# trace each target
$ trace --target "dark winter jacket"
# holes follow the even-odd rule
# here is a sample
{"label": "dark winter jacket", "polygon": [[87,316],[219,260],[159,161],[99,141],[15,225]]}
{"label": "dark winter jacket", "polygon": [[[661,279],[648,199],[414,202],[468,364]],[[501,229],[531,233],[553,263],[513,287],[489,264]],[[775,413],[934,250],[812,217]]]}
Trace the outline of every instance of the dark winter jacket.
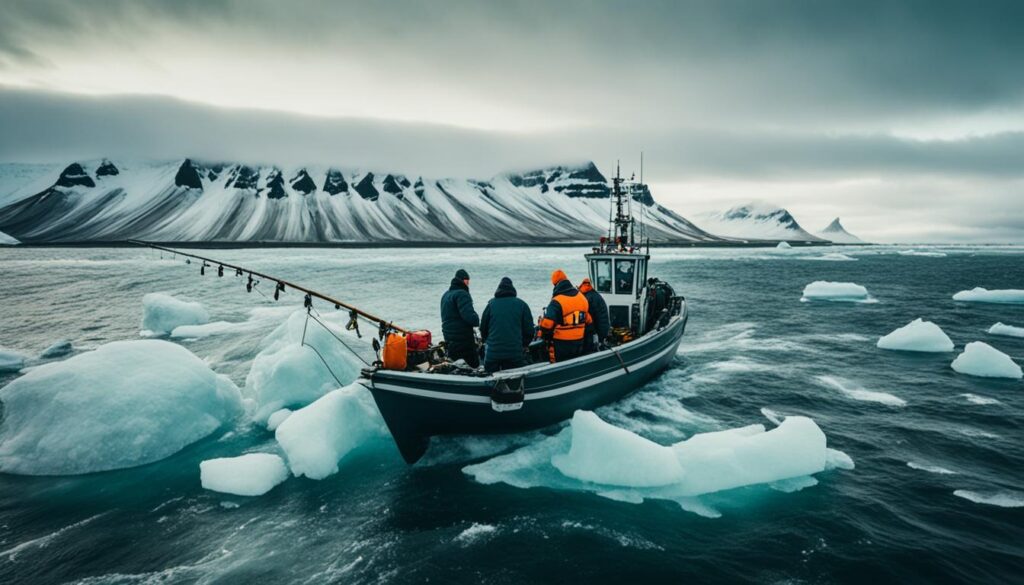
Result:
{"label": "dark winter jacket", "polygon": [[449,289],[441,298],[440,309],[442,324],[442,334],[447,345],[452,346],[474,344],[473,328],[480,325],[480,319],[473,307],[473,302],[467,286],[461,280],[453,279]]}
{"label": "dark winter jacket", "polygon": [[588,301],[590,314],[593,321],[593,331],[596,332],[600,341],[604,340],[608,337],[610,330],[610,319],[607,305],[600,293],[599,293],[591,287],[583,292]]}
{"label": "dark winter jacket", "polygon": [[534,334],[534,327],[529,306],[522,300],[517,298],[517,292],[511,280],[506,277],[501,282],[496,291],[493,299],[489,300],[484,310],[480,323],[480,334],[486,346],[485,361],[508,360],[522,358],[525,349],[532,341]]}

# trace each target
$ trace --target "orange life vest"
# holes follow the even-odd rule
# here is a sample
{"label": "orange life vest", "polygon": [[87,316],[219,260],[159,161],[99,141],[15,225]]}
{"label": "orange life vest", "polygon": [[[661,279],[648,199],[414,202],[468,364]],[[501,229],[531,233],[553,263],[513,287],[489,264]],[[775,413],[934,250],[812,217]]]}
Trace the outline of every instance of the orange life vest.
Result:
{"label": "orange life vest", "polygon": [[552,298],[562,307],[562,323],[554,323],[553,336],[554,340],[571,341],[578,341],[583,339],[587,322],[592,322],[589,313],[589,305],[585,296],[578,292],[575,296],[563,295],[557,295]]}

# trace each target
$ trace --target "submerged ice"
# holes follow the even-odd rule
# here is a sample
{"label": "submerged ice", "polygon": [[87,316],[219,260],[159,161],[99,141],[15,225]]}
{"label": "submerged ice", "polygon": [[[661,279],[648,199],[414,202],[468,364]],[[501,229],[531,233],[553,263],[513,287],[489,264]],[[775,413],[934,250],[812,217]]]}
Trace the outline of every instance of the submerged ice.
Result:
{"label": "submerged ice", "polygon": [[954,348],[953,342],[938,325],[929,321],[924,321],[918,318],[907,325],[897,329],[879,339],[876,346],[882,349],[921,352],[951,352]]}
{"label": "submerged ice", "polygon": [[9,372],[16,372],[22,369],[25,364],[25,356],[18,352],[1,347],[0,348],[0,373]]}
{"label": "submerged ice", "polygon": [[185,301],[164,293],[148,293],[143,298],[143,310],[142,331],[144,335],[161,336],[170,334],[176,328],[182,326],[201,325],[209,322],[209,315],[206,309],[201,303]]}
{"label": "submerged ice", "polygon": [[[706,494],[747,486],[792,480],[837,467],[852,468],[853,462],[844,454],[827,448],[825,435],[812,419],[800,416],[787,416],[776,429],[768,430],[759,424],[720,431],[696,434],[686,440],[667,446],[656,443],[625,429],[609,424],[592,412],[577,411],[569,426],[559,434],[513,452],[464,468],[464,472],[485,484],[502,482],[518,487],[547,487],[594,492],[619,501],[640,502],[648,498],[674,500],[687,509],[713,517],[718,513],[693,498]],[[812,485],[806,481],[793,489]]]}
{"label": "submerged ice", "polygon": [[203,361],[183,347],[161,340],[113,342],[62,361],[40,365],[0,390],[4,413],[0,428],[0,471],[30,475],[60,475],[85,473],[136,466],[160,460],[205,437],[242,413],[240,391],[227,377],[215,374]]}

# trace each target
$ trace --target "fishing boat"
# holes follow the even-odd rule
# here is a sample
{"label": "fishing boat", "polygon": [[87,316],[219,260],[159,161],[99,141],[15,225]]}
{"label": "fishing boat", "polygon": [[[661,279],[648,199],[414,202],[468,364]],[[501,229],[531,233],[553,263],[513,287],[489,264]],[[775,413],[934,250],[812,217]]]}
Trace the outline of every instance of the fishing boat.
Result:
{"label": "fishing boat", "polygon": [[484,376],[436,372],[435,367],[404,371],[385,369],[381,363],[363,370],[360,382],[369,389],[404,460],[411,465],[424,456],[432,436],[517,433],[546,427],[570,418],[577,409],[589,410],[618,400],[660,374],[674,359],[688,319],[685,298],[676,294],[669,284],[648,276],[650,245],[644,252],[642,221],[640,245],[634,237],[637,225],[631,213],[631,203],[642,186],[622,179],[618,170],[612,186],[609,231],[585,257],[591,281],[608,305],[613,335],[599,351],[560,363],[541,362]]}

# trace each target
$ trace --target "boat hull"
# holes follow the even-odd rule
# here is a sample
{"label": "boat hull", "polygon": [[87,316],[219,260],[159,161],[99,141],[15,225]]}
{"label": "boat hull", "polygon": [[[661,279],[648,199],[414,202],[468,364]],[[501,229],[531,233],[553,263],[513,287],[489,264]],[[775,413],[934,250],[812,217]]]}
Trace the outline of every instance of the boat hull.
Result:
{"label": "boat hull", "polygon": [[[536,364],[486,377],[474,377],[379,370],[372,372],[363,382],[371,391],[378,407],[404,459],[411,465],[425,453],[431,436],[441,435],[517,433],[546,427],[569,418],[579,409],[589,410],[617,400],[655,377],[667,367],[675,355],[686,325],[685,304],[679,315],[673,316],[663,328],[613,350],[606,350],[559,364]],[[500,379],[516,386],[522,385],[524,395],[521,408],[500,412],[492,408],[491,392]]]}

